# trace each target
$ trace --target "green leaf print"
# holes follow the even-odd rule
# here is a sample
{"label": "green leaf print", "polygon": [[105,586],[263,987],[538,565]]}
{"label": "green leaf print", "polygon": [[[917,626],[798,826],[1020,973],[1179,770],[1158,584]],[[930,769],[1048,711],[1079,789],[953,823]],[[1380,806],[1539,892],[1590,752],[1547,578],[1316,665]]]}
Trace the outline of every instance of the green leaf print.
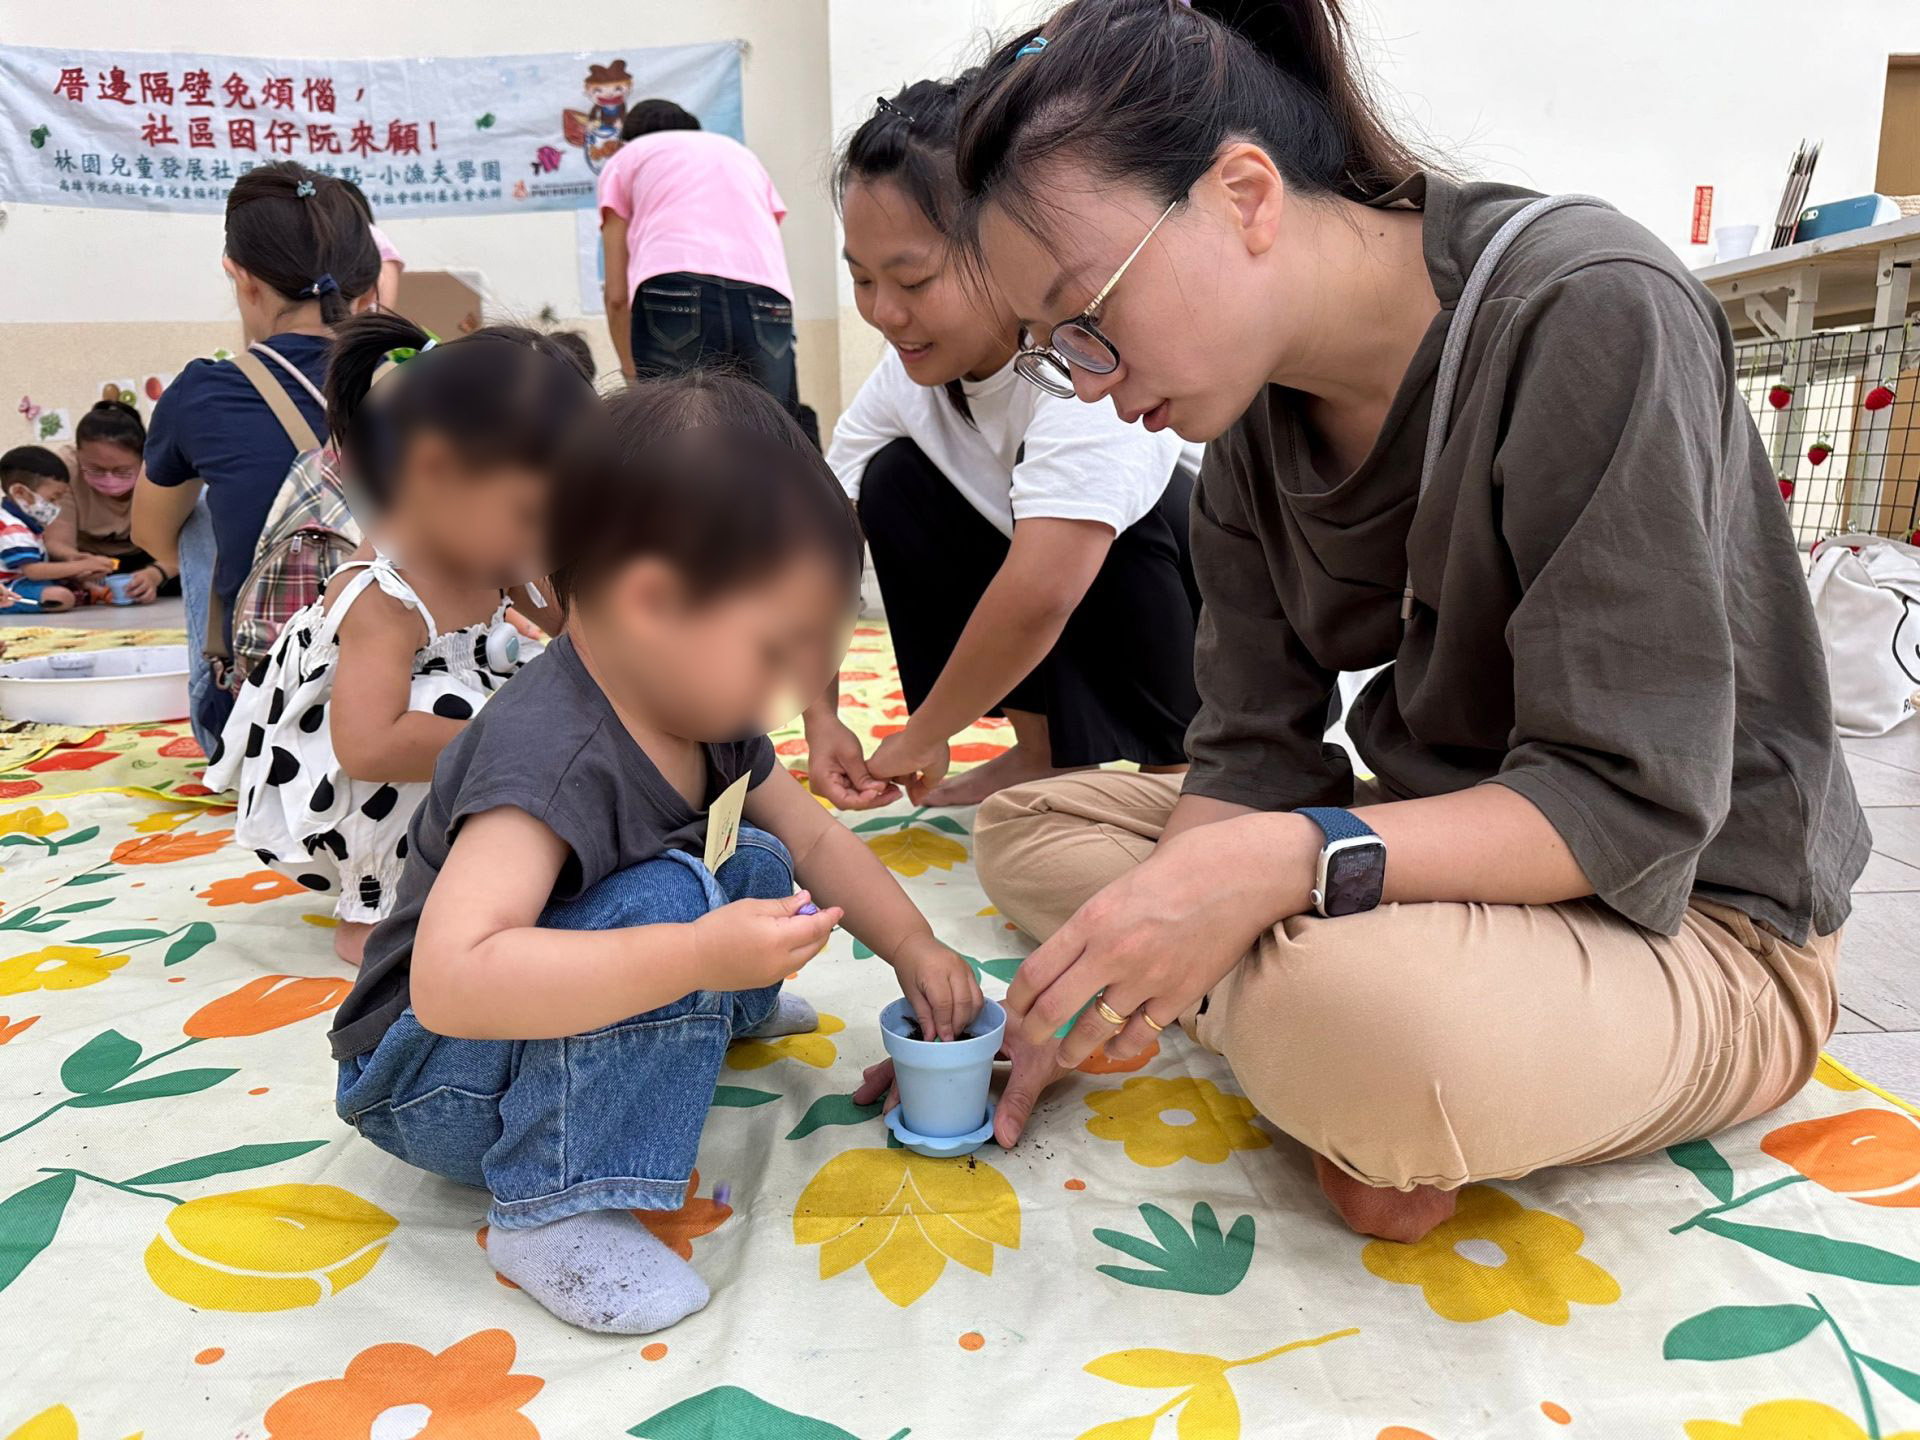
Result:
{"label": "green leaf print", "polygon": [[969,833],[966,826],[951,816],[940,815],[925,818],[922,823],[951,834],[965,836]]}
{"label": "green leaf print", "polygon": [[208,1088],[238,1072],[231,1068],[199,1068],[172,1072],[142,1080],[103,1092],[78,1095],[66,1103],[78,1108],[94,1108],[192,1093]]}
{"label": "green leaf print", "polygon": [[1193,1207],[1191,1235],[1170,1213],[1153,1204],[1140,1205],[1140,1213],[1155,1237],[1153,1241],[1110,1229],[1095,1229],[1094,1239],[1152,1268],[1142,1270],[1115,1265],[1097,1265],[1098,1272],[1130,1285],[1202,1295],[1223,1295],[1235,1289],[1248,1272],[1255,1244],[1255,1222],[1251,1215],[1241,1215],[1224,1236],[1211,1205],[1201,1201]]}
{"label": "green leaf print", "polygon": [[[704,1440],[723,1435],[729,1440],[861,1440],[854,1433],[827,1422],[778,1407],[741,1388],[721,1385],[672,1405],[632,1427],[627,1433],[639,1440]],[[910,1431],[901,1428],[886,1440],[902,1440]]]}
{"label": "green leaf print", "polygon": [[862,960],[874,958],[875,952],[856,937],[853,944],[853,959]]}
{"label": "green leaf print", "polygon": [[882,1111],[882,1102],[863,1104],[856,1103],[850,1094],[822,1096],[811,1105],[799,1123],[785,1137],[790,1140],[801,1139],[824,1127],[859,1124],[877,1117]]}
{"label": "green leaf print", "polygon": [[1717,1361],[1742,1358],[1779,1351],[1796,1343],[1820,1325],[1823,1317],[1812,1306],[1788,1305],[1716,1307],[1679,1323],[1666,1335],[1662,1355],[1669,1360]]}
{"label": "green leaf print", "polygon": [[904,827],[910,823],[913,817],[909,816],[891,816],[868,820],[850,827],[855,834],[867,834],[889,829]]}
{"label": "green leaf print", "polygon": [[49,848],[49,853],[57,853],[59,850],[82,844],[97,837],[100,832],[98,826],[90,826],[66,835],[60,836]]}
{"label": "green leaf print", "polygon": [[170,966],[190,958],[216,939],[216,929],[206,922],[193,922],[174,941],[165,952],[164,965]]}
{"label": "green leaf print", "polygon": [[1700,1220],[1698,1227],[1741,1243],[1799,1269],[1880,1284],[1909,1286],[1920,1285],[1920,1263],[1871,1246],[1804,1233],[1738,1224],[1714,1216]]}
{"label": "green leaf print", "polygon": [[48,912],[49,915],[62,915],[83,912],[103,907],[112,903],[111,898],[98,899],[81,901],[58,907]]}
{"label": "green leaf print", "polygon": [[1860,1355],[1859,1360],[1883,1379],[1910,1399],[1920,1402],[1920,1375],[1871,1356]]}
{"label": "green leaf print", "polygon": [[68,1090],[81,1094],[97,1093],[111,1088],[130,1073],[140,1058],[141,1046],[113,1029],[108,1029],[85,1043],[68,1058],[61,1068],[61,1080]]}
{"label": "green leaf print", "polygon": [[119,871],[109,869],[101,871],[84,873],[76,876],[65,882],[67,886],[79,886],[96,884],[117,878]]}
{"label": "green leaf print", "polygon": [[976,973],[976,977],[989,976],[1005,983],[1011,983],[1022,962],[1022,957],[1006,957],[983,961],[967,956],[962,956]]}
{"label": "green leaf print", "polygon": [[713,1107],[751,1108],[779,1099],[778,1093],[764,1091],[749,1087],[718,1085],[715,1090],[712,1102]]}
{"label": "green leaf print", "polygon": [[[0,930],[24,929],[40,912],[39,907],[28,905],[0,919]],[[24,840],[30,837],[0,836],[0,844],[16,838]]]}
{"label": "green leaf print", "polygon": [[101,932],[81,937],[69,943],[78,944],[119,945],[156,939],[168,933],[162,930],[144,929],[122,929]]}
{"label": "green leaf print", "polygon": [[76,1178],[70,1171],[48,1177],[0,1202],[0,1291],[10,1285],[36,1256],[50,1244],[57,1232],[64,1210],[74,1191]]}
{"label": "green leaf print", "polygon": [[124,1183],[133,1185],[171,1183],[204,1179],[213,1176],[275,1164],[326,1146],[330,1141],[321,1139],[309,1141],[265,1143],[240,1146],[168,1165],[131,1177]]}
{"label": "green leaf print", "polygon": [[1666,1153],[1671,1160],[1691,1172],[1717,1201],[1725,1202],[1732,1199],[1735,1187],[1733,1170],[1708,1139],[1699,1139],[1667,1148]]}

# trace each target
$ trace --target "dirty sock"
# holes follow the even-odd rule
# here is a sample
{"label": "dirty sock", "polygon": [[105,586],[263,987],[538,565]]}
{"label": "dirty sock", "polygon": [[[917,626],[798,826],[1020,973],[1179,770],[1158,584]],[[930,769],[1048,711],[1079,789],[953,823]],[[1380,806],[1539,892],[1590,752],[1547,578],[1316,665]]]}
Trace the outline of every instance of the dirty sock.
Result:
{"label": "dirty sock", "polygon": [[802,997],[784,990],[778,995],[774,1010],[759,1024],[741,1033],[738,1038],[761,1039],[814,1032],[818,1026],[818,1016],[814,1007]]}
{"label": "dirty sock", "polygon": [[581,1328],[605,1333],[644,1334],[665,1328],[706,1305],[710,1291],[697,1272],[625,1210],[597,1210],[527,1229],[506,1229],[495,1225],[488,1233],[487,1254],[497,1271],[519,1286],[557,1317]]}

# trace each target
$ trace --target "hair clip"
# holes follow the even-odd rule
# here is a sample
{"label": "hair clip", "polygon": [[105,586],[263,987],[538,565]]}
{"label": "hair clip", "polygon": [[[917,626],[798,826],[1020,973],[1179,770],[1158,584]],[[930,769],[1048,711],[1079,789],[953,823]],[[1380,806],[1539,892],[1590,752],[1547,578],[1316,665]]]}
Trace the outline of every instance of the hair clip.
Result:
{"label": "hair clip", "polygon": [[378,385],[392,374],[402,365],[435,348],[439,342],[431,333],[424,345],[417,347],[396,347],[385,352],[380,362],[376,367],[369,382],[369,390]]}
{"label": "hair clip", "polygon": [[1037,54],[1046,48],[1048,41],[1047,37],[1043,35],[1037,35],[1019,50],[1016,54],[1016,60],[1020,59],[1032,54]]}
{"label": "hair clip", "polygon": [[876,99],[876,106],[879,111],[902,118],[910,127],[914,123],[916,118],[883,96]]}
{"label": "hair clip", "polygon": [[303,179],[296,184],[296,196],[303,199],[313,196],[316,192],[316,187],[313,181]]}

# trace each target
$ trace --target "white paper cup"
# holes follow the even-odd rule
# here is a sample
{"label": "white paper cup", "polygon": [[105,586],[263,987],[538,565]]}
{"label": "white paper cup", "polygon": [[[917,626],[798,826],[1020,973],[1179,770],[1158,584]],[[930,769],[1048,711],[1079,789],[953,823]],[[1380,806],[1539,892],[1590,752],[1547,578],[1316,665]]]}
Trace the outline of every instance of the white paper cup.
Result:
{"label": "white paper cup", "polygon": [[1743,224],[1718,227],[1715,231],[1718,260],[1722,262],[1749,256],[1753,250],[1759,230],[1758,224]]}

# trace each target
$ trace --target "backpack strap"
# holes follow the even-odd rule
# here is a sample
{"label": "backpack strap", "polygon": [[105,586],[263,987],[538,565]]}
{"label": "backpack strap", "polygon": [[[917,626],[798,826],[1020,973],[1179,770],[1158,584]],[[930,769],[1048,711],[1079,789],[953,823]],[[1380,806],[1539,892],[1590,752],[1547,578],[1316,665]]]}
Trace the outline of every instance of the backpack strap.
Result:
{"label": "backpack strap", "polygon": [[[232,356],[232,362],[241,375],[247,379],[277,419],[291,442],[296,456],[320,446],[319,439],[283,384],[276,381],[253,349]],[[277,353],[275,358],[287,364]]]}
{"label": "backpack strap", "polygon": [[[1447,437],[1453,401],[1477,311],[1498,265],[1509,247],[1533,222],[1553,210],[1578,204],[1614,208],[1598,197],[1579,193],[1539,197],[1508,218],[1477,258],[1450,317],[1436,379],[1434,397],[1416,499],[1416,511],[1432,480]],[[1403,626],[1411,619],[1414,596],[1409,563],[1401,607]]]}
{"label": "backpack strap", "polygon": [[302,389],[309,395],[325,415],[327,408],[327,403],[323,393],[298,366],[265,341],[255,341],[248,347],[248,351],[273,362]]}

